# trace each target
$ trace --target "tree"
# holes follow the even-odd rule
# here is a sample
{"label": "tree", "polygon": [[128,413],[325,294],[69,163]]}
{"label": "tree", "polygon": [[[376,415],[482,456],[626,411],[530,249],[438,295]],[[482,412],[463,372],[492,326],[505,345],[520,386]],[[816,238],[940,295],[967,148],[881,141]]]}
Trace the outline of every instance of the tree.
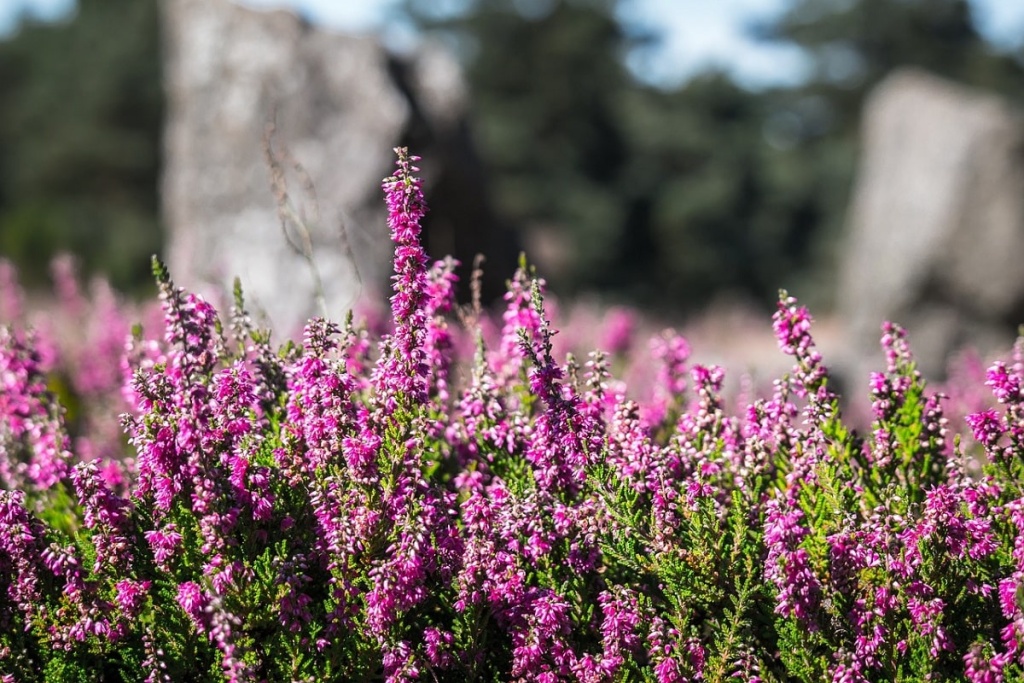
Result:
{"label": "tree", "polygon": [[765,146],[762,134],[771,99],[741,89],[722,73],[709,73],[674,91],[664,91],[636,81],[620,59],[627,50],[655,40],[654,34],[618,22],[615,12],[626,3],[554,1],[534,4],[511,0],[476,0],[454,16],[437,17],[433,4],[411,0],[405,7],[422,29],[453,42],[465,58],[477,138],[494,179],[497,200],[513,221],[556,236],[565,254],[565,270],[544,273],[563,294],[598,289],[613,297],[679,312],[695,309],[726,287],[771,303],[787,273],[810,258],[804,234],[812,232],[818,217],[813,185],[801,186],[807,179],[794,155]]}
{"label": "tree", "polygon": [[15,259],[29,283],[44,280],[50,258],[59,250],[78,253],[87,271],[105,270],[120,288],[149,287],[148,256],[159,250],[158,188],[163,108],[157,0],[79,0],[76,14],[55,24],[26,21],[16,35],[0,44],[0,154],[0,254]]}
{"label": "tree", "polygon": [[805,49],[813,63],[809,81],[797,87],[748,92],[720,73],[708,72],[673,90],[660,90],[635,81],[621,63],[623,53],[657,37],[617,20],[627,0],[467,0],[453,13],[439,15],[437,2],[407,0],[404,10],[423,30],[456,44],[466,64],[478,143],[494,180],[498,204],[514,220],[559,236],[567,263],[563,271],[544,271],[562,293],[596,288],[641,303],[685,311],[702,305],[725,288],[770,306],[780,286],[797,289],[819,309],[830,303],[831,257],[843,224],[857,151],[860,111],[866,93],[895,66],[911,64],[972,84],[1019,96],[1024,84],[1020,58],[996,53],[977,32],[965,0],[797,0],[778,20],[755,28],[763,39],[793,43]]}
{"label": "tree", "polygon": [[575,3],[567,2],[529,3],[506,0],[478,0],[462,14],[437,17],[433,3],[411,1],[405,9],[425,30],[447,37],[465,55],[476,141],[492,172],[498,209],[519,225],[558,226],[573,254],[568,272],[556,280],[569,291],[585,280],[580,270],[603,266],[623,219],[623,205],[618,199],[627,150],[618,102],[634,85],[617,55],[631,42],[611,14],[615,2]]}

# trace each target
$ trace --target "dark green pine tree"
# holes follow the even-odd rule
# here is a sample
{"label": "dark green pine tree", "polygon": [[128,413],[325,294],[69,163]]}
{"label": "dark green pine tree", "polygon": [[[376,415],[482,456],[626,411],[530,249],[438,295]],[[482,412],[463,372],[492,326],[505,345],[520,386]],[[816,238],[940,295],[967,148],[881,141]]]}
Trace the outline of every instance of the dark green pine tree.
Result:
{"label": "dark green pine tree", "polygon": [[567,263],[562,275],[550,278],[561,292],[601,287],[641,303],[665,306],[677,311],[695,308],[726,288],[770,306],[780,285],[801,292],[818,309],[828,306],[834,250],[842,227],[855,166],[861,108],[866,93],[895,66],[916,65],[969,84],[1019,97],[1024,86],[1021,56],[999,54],[979,35],[965,0],[795,0],[779,19],[754,28],[763,39],[796,45],[807,52],[811,69],[805,85],[752,92],[739,87],[724,74],[709,72],[675,89],[656,89],[634,80],[621,59],[629,50],[654,38],[619,20],[629,0],[472,0],[451,4],[457,11],[439,15],[440,4],[427,0],[406,0],[405,11],[421,28],[450,40],[463,55],[472,95],[476,139],[493,178],[499,207],[518,224],[532,223],[561,238]]}
{"label": "dark green pine tree", "polygon": [[159,250],[158,189],[163,108],[157,0],[78,0],[76,12],[57,24],[25,20],[17,33],[0,45],[0,255],[14,259],[30,284],[45,281],[49,261],[57,251],[72,251],[80,256],[87,271],[106,271],[120,288],[151,288],[147,256]]}
{"label": "dark green pine tree", "polygon": [[499,206],[511,220],[555,236],[565,255],[565,270],[544,273],[562,293],[598,288],[618,297],[679,312],[694,309],[725,288],[772,303],[782,278],[810,258],[804,233],[813,232],[819,218],[812,189],[802,189],[807,179],[797,158],[764,145],[762,133],[771,100],[740,88],[722,73],[709,73],[676,90],[663,90],[637,81],[623,65],[623,56],[634,47],[649,47],[657,40],[655,31],[623,23],[616,15],[628,2],[553,0],[474,0],[453,14],[438,16],[436,2],[406,0],[405,11],[419,27],[454,44],[463,57],[472,96],[475,135],[494,182]]}
{"label": "dark green pine tree", "polygon": [[615,0],[588,2],[550,1],[476,0],[454,15],[438,16],[435,3],[425,0],[408,0],[404,9],[422,29],[447,39],[463,55],[471,96],[475,139],[490,170],[499,211],[520,226],[531,224],[553,230],[572,251],[568,272],[557,283],[570,289],[588,281],[593,270],[612,266],[611,254],[624,217],[620,185],[628,151],[619,103],[626,91],[636,88],[619,58],[634,40],[614,19]]}

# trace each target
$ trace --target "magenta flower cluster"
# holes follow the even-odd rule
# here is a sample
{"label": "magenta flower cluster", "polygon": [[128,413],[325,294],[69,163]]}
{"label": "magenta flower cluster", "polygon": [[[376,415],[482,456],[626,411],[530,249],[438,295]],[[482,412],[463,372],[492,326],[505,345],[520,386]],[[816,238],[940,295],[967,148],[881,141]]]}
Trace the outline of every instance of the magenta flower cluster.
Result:
{"label": "magenta flower cluster", "polygon": [[[736,410],[723,396],[725,369],[691,363],[688,342],[671,330],[654,337],[645,356],[629,315],[617,310],[604,336],[608,346],[581,358],[559,353],[543,282],[524,266],[512,278],[499,321],[456,305],[457,262],[428,260],[419,238],[426,207],[414,157],[399,149],[396,173],[383,182],[395,255],[390,324],[382,334],[354,321],[310,320],[300,343],[271,346],[269,333],[252,328],[240,291],[227,321],[204,299],[177,288],[156,261],[163,334],[130,333],[125,314],[101,288],[92,302],[80,293],[66,263],[56,270],[62,310],[71,317],[106,319],[69,348],[49,340],[45,325],[30,332],[10,269],[0,267],[0,383],[0,681],[582,681],[962,681],[994,683],[1024,679],[1024,344],[979,380],[991,399],[972,398],[962,434],[952,433],[945,395],[925,387],[901,327],[883,326],[886,368],[865,379],[871,425],[854,431],[813,338],[810,313],[783,292],[773,321],[781,352],[793,357],[793,369]],[[612,373],[626,361],[652,364],[652,386],[628,384]]]}

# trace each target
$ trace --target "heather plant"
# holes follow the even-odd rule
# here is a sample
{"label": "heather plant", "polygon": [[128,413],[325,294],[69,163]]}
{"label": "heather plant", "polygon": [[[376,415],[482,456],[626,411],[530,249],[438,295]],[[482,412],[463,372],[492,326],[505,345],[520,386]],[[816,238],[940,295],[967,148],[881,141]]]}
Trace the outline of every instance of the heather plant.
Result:
{"label": "heather plant", "polygon": [[25,350],[34,356],[35,377],[43,388],[54,396],[63,410],[62,420],[65,433],[78,460],[96,460],[104,478],[122,492],[127,490],[133,464],[126,448],[126,439],[120,424],[120,415],[131,408],[130,378],[132,366],[152,357],[156,350],[153,344],[135,338],[126,354],[126,342],[131,335],[134,322],[156,323],[160,321],[159,307],[150,302],[139,305],[124,303],[105,280],[96,276],[87,288],[82,288],[74,258],[63,254],[50,264],[54,288],[48,305],[37,311],[25,305],[26,295],[19,286],[12,266],[0,258],[0,322],[8,325],[7,333],[10,344],[23,344],[29,334],[32,341]]}
{"label": "heather plant", "polygon": [[[309,320],[301,340],[278,346],[246,316],[241,288],[225,321],[206,300],[177,288],[160,262],[153,261],[163,319],[159,339],[138,331],[124,338],[116,362],[106,350],[95,383],[119,391],[127,459],[119,480],[106,476],[96,450],[74,437],[38,333],[13,324],[0,332],[0,681],[659,681],[1008,681],[1024,679],[1024,534],[1024,347],[985,373],[991,403],[965,417],[967,432],[953,435],[944,413],[945,395],[930,390],[916,370],[905,331],[889,322],[881,330],[886,368],[867,377],[873,422],[859,433],[850,428],[826,364],[814,345],[810,313],[783,291],[772,322],[780,348],[794,366],[738,411],[723,399],[724,369],[691,363],[687,341],[669,330],[655,337],[646,362],[625,317],[608,326],[607,348],[577,359],[560,351],[543,282],[524,264],[511,279],[500,323],[455,305],[456,264],[450,259],[430,263],[418,240],[425,207],[413,157],[398,149],[397,172],[383,182],[395,255],[390,322],[379,335],[355,321]],[[655,386],[639,391],[616,375],[625,359],[650,364]]]}

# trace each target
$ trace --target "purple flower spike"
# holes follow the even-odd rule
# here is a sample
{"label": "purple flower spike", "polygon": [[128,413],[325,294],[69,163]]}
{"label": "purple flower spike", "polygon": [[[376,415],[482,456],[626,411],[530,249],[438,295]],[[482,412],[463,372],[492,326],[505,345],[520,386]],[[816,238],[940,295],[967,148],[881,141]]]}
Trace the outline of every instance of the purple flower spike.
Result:
{"label": "purple flower spike", "polygon": [[968,425],[971,429],[975,439],[982,444],[988,449],[993,449],[1003,433],[1003,427],[999,418],[995,410],[990,410],[992,409],[968,415],[965,418]]}
{"label": "purple flower spike", "polygon": [[1006,364],[1002,362],[996,362],[988,371],[986,377],[986,383],[992,390],[993,394],[1001,404],[1011,404],[1020,403],[1022,399],[1021,384],[1020,378],[1008,371]]}
{"label": "purple flower spike", "polygon": [[68,476],[71,457],[69,440],[65,432],[60,407],[47,390],[44,367],[36,346],[34,335],[19,335],[0,325],[0,486],[7,488],[33,487],[46,490]]}
{"label": "purple flower spike", "polygon": [[817,617],[821,595],[821,585],[813,571],[807,551],[800,547],[800,543],[810,533],[801,523],[804,517],[801,510],[792,508],[773,500],[768,503],[764,535],[768,554],[765,565],[765,575],[779,591],[775,610],[777,614],[796,617],[811,631],[817,630]]}
{"label": "purple flower spike", "polygon": [[43,610],[41,564],[43,527],[25,508],[25,492],[0,490],[0,558],[5,558],[1,566],[6,565],[14,570],[15,579],[7,586],[6,596],[29,621]]}
{"label": "purple flower spike", "polygon": [[986,657],[983,653],[983,648],[981,644],[974,644],[964,657],[966,679],[971,683],[1002,683],[1004,679],[1004,667],[1009,663],[1007,657],[999,656]]}
{"label": "purple flower spike", "polygon": [[120,580],[116,585],[116,597],[117,603],[127,617],[131,618],[137,615],[145,599],[147,593],[151,585],[151,581],[144,581],[140,582],[129,579]]}
{"label": "purple flower spike", "polygon": [[812,319],[806,307],[797,307],[797,300],[793,297],[788,296],[785,292],[781,292],[777,311],[773,317],[773,328],[781,350],[787,355],[804,356],[814,343],[810,334]]}
{"label": "purple flower spike", "polygon": [[429,272],[427,293],[426,316],[425,353],[431,381],[430,393],[443,405],[447,404],[449,397],[449,374],[452,363],[453,338],[444,316],[452,311],[455,303],[455,286],[458,280],[453,270],[458,266],[458,261],[449,257],[435,263]]}
{"label": "purple flower spike", "polygon": [[178,585],[177,602],[189,617],[200,632],[205,632],[209,626],[209,618],[207,607],[209,603],[209,598],[197,583],[189,581]]}
{"label": "purple flower spike", "polygon": [[388,223],[395,250],[393,284],[394,294],[390,300],[395,328],[393,334],[382,342],[383,362],[377,366],[374,379],[383,404],[388,411],[393,410],[395,401],[399,395],[414,403],[424,402],[427,397],[427,371],[426,352],[424,348],[425,337],[427,293],[427,256],[419,241],[421,230],[420,222],[425,215],[427,209],[422,190],[422,181],[413,175],[420,170],[412,164],[420,158],[408,154],[406,148],[395,148],[397,170],[395,175],[385,179],[382,186],[385,193],[388,212]]}

